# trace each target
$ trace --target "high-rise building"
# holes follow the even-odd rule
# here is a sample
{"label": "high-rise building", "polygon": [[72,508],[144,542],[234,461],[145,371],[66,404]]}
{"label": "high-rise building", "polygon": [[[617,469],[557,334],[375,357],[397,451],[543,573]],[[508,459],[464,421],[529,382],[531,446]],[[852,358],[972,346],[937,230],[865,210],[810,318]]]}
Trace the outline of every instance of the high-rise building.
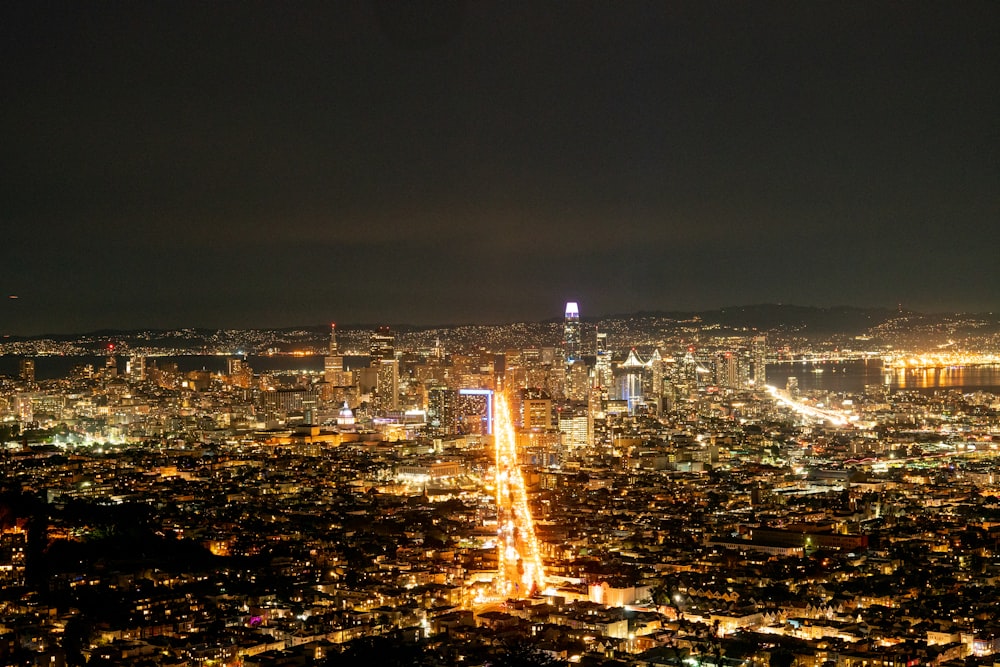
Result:
{"label": "high-rise building", "polygon": [[593,386],[588,397],[587,416],[587,445],[595,445],[596,432],[598,423],[605,418],[604,409],[604,402],[607,397],[607,387]]}
{"label": "high-rise building", "polygon": [[376,401],[382,412],[386,413],[398,410],[400,402],[399,362],[395,359],[383,359],[379,366],[375,393]]}
{"label": "high-rise building", "polygon": [[715,381],[718,386],[731,389],[735,389],[740,386],[739,355],[731,351],[727,351],[718,354],[716,358],[715,369]]}
{"label": "high-rise building", "polygon": [[104,374],[106,378],[116,378],[118,373],[117,364],[117,360],[114,354],[109,354],[106,359]]}
{"label": "high-rise building", "polygon": [[473,388],[459,389],[456,410],[456,419],[459,431],[463,433],[484,435],[493,434],[493,391],[489,389]]}
{"label": "high-rise building", "polygon": [[577,302],[567,302],[565,311],[563,344],[565,364],[570,365],[582,356],[581,345],[581,326],[578,306]]}
{"label": "high-rise building", "polygon": [[14,396],[13,404],[15,413],[19,421],[23,424],[30,424],[34,419],[32,396],[31,394],[19,394]]}
{"label": "high-rise building", "polygon": [[763,335],[753,337],[752,346],[753,376],[754,386],[758,388],[763,388],[766,384],[766,337]]}
{"label": "high-rise building", "polygon": [[582,359],[578,359],[568,366],[566,370],[566,380],[564,394],[567,399],[581,403],[586,402],[592,382],[590,376],[590,371],[586,364]]}
{"label": "high-rise building", "polygon": [[381,327],[377,330],[372,332],[369,344],[370,366],[376,369],[384,359],[393,359],[395,355],[395,335],[391,333],[389,327]]}
{"label": "high-rise building", "polygon": [[607,389],[611,387],[613,377],[612,370],[612,356],[611,352],[608,348],[606,332],[596,332],[595,337],[596,353],[594,385]]}
{"label": "high-rise building", "polygon": [[[359,368],[353,374],[357,393],[361,400],[370,400],[372,395],[376,390],[378,378],[378,368],[367,367],[369,368]],[[367,394],[368,398],[364,398]]]}
{"label": "high-rise building", "polygon": [[333,386],[342,386],[346,385],[343,360],[342,355],[330,355],[324,357],[324,381]]}
{"label": "high-rise building", "polygon": [[344,358],[339,352],[336,334],[336,325],[331,323],[331,330],[328,355],[324,357],[324,381],[332,386],[338,387],[348,384],[345,380],[344,371]]}
{"label": "high-rise building", "polygon": [[549,394],[540,388],[527,388],[520,391],[521,414],[521,426],[525,429],[536,428],[546,430],[553,428],[552,407],[552,400]]}
{"label": "high-rise building", "polygon": [[376,412],[383,413],[398,410],[399,404],[399,387],[398,362],[395,358],[381,359],[377,371],[377,375],[375,391],[375,402]]}
{"label": "high-rise building", "polygon": [[589,439],[590,421],[587,415],[576,415],[559,419],[559,431],[563,434],[565,443],[571,447],[581,447],[589,444]]}
{"label": "high-rise building", "polygon": [[235,387],[250,388],[253,381],[253,372],[246,360],[242,358],[232,358],[227,360],[229,384]]}
{"label": "high-rise building", "polygon": [[614,398],[621,401],[625,400],[629,414],[635,414],[636,408],[644,402],[643,387],[644,373],[647,367],[633,348],[626,359],[621,365],[615,379],[615,389]]}
{"label": "high-rise building", "polygon": [[126,363],[126,376],[130,382],[144,382],[146,378],[146,359],[144,356],[132,354],[128,359]]}
{"label": "high-rise building", "polygon": [[451,434],[455,431],[456,421],[456,406],[458,399],[458,391],[442,386],[435,386],[428,391],[428,406],[427,417],[429,426],[435,433],[443,435]]}
{"label": "high-rise building", "polygon": [[261,407],[270,412],[276,413],[283,417],[289,414],[296,413],[302,414],[309,408],[315,408],[318,401],[318,394],[314,391],[301,388],[281,389],[264,391],[260,393],[259,400]]}
{"label": "high-rise building", "polygon": [[20,380],[25,383],[34,385],[36,376],[35,371],[35,360],[31,358],[24,358],[20,360]]}

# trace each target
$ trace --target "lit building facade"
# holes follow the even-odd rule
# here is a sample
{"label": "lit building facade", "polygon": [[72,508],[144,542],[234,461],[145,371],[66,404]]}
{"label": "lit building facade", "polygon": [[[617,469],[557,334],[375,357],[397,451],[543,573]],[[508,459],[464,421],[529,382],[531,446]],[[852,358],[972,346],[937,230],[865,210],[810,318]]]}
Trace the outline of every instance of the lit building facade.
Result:
{"label": "lit building facade", "polygon": [[565,363],[569,365],[581,358],[582,354],[581,347],[581,325],[578,304],[575,302],[567,302],[564,319],[564,325],[563,344]]}

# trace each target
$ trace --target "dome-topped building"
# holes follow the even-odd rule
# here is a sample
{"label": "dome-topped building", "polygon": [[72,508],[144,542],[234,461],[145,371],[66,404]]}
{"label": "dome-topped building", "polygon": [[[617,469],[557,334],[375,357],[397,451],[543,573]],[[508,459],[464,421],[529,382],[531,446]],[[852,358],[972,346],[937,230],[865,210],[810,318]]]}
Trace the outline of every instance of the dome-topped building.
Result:
{"label": "dome-topped building", "polygon": [[342,408],[340,410],[336,421],[338,426],[342,430],[353,430],[355,423],[355,417],[353,412],[345,401]]}

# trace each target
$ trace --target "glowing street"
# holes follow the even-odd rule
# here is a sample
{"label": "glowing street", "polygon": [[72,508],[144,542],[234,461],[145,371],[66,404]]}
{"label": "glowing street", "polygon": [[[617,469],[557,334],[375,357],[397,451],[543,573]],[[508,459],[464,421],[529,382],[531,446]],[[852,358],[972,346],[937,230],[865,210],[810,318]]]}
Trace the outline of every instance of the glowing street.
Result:
{"label": "glowing street", "polygon": [[502,597],[526,597],[545,588],[545,576],[539,547],[528,502],[524,481],[518,461],[514,431],[507,400],[501,392],[497,392],[495,399],[494,422],[496,469],[496,497],[498,509],[498,538],[499,560],[498,594]]}

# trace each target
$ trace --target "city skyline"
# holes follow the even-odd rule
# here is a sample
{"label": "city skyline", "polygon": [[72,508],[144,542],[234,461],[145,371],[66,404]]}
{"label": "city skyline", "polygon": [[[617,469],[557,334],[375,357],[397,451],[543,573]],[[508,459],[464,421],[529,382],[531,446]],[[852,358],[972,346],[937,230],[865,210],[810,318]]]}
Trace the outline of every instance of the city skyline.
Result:
{"label": "city skyline", "polygon": [[7,101],[0,110],[0,189],[2,328],[5,335],[91,331],[104,328],[273,327],[321,322],[332,313],[345,321],[425,324],[549,320],[568,300],[581,302],[585,316],[646,310],[687,311],[760,303],[905,307],[926,312],[996,312],[1000,270],[992,256],[1000,182],[996,154],[1000,9],[993,3],[764,4],[632,3],[569,5],[446,3],[409,6],[375,2],[340,5],[104,5],[10,3],[0,10],[0,48]]}

